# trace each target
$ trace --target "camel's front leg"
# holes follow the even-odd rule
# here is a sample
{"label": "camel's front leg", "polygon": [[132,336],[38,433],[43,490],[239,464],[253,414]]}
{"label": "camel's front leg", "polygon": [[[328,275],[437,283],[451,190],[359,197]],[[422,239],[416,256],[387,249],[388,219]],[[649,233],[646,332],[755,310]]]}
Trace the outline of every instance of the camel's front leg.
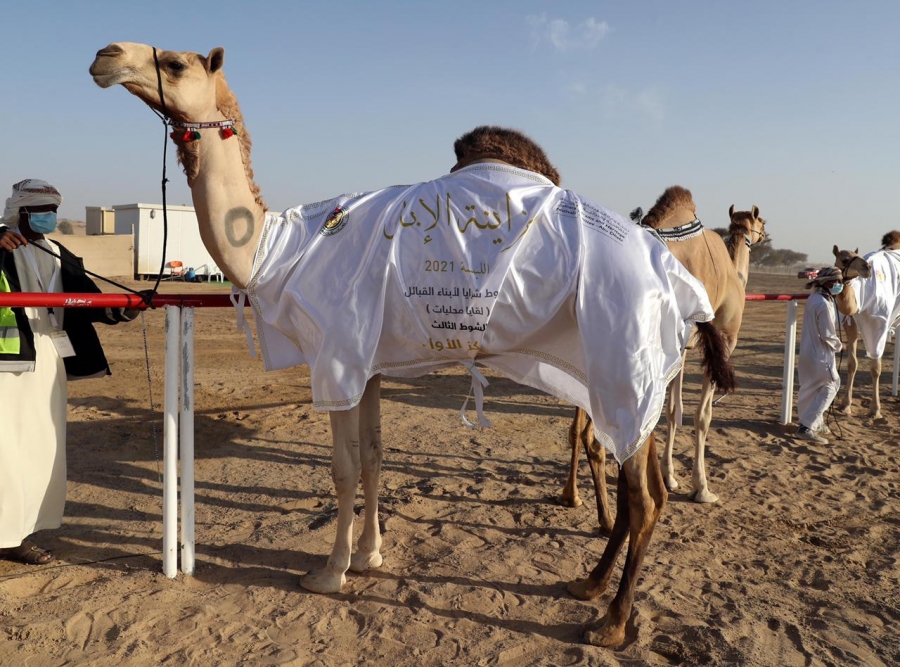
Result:
{"label": "camel's front leg", "polygon": [[332,552],[324,569],[309,573],[301,579],[301,586],[311,591],[319,593],[338,593],[346,579],[345,574],[350,564],[354,511],[354,504],[361,468],[359,446],[360,407],[356,406],[350,410],[330,412],[333,443],[333,453],[332,476],[336,488],[338,503],[338,516],[336,536]]}
{"label": "camel's front leg", "polygon": [[582,441],[586,436],[585,430],[591,425],[586,412],[581,408],[576,408],[568,434],[568,439],[571,453],[570,468],[566,483],[558,499],[559,504],[569,507],[578,507],[582,504],[577,487],[577,475]]}
{"label": "camel's front leg", "polygon": [[673,453],[677,429],[680,424],[681,416],[683,412],[683,392],[684,366],[687,350],[685,350],[682,359],[682,369],[669,385],[668,396],[666,407],[667,431],[667,437],[662,460],[662,473],[667,489],[672,491],[678,488],[678,483],[674,475]]}
{"label": "camel's front leg", "polygon": [[847,338],[846,346],[847,364],[847,385],[844,393],[839,405],[843,414],[848,415],[853,415],[853,397],[854,383],[858,368],[858,362],[857,353],[859,337],[858,336],[858,329],[854,320],[850,319],[844,326]]}
{"label": "camel's front leg", "polygon": [[598,627],[587,629],[583,637],[586,642],[597,646],[612,647],[620,645],[625,640],[625,627],[632,611],[636,585],[642,563],[655,526],[667,499],[667,493],[663,481],[654,440],[652,434],[643,447],[623,464],[620,478],[624,476],[628,510],[629,544],[624,568],[618,591]]}
{"label": "camel's front leg", "polygon": [[880,408],[880,379],[882,368],[882,362],[880,358],[869,360],[870,371],[872,376],[873,392],[872,401],[870,405],[870,416],[874,419],[883,419]]}
{"label": "camel's front leg", "polygon": [[718,496],[709,490],[705,466],[705,446],[712,418],[712,402],[715,388],[709,378],[704,374],[699,402],[695,418],[695,451],[692,478],[693,492],[690,499],[702,503],[713,503],[718,501]]}
{"label": "camel's front leg", "polygon": [[364,525],[357,549],[351,556],[350,569],[355,572],[363,572],[368,569],[380,567],[383,561],[380,551],[382,541],[378,519],[378,500],[379,482],[383,453],[380,413],[380,390],[381,376],[377,375],[368,381],[360,406],[360,453],[365,504]]}

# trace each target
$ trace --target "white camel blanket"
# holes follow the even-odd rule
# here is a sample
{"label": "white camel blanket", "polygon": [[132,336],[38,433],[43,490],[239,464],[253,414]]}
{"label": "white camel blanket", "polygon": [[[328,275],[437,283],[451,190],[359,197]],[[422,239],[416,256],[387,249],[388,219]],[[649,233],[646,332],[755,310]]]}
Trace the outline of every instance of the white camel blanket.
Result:
{"label": "white camel blanket", "polygon": [[883,356],[889,333],[896,329],[900,320],[900,250],[879,250],[866,255],[865,259],[871,263],[872,273],[869,278],[854,278],[850,284],[856,292],[859,309],[859,313],[853,317],[866,346],[867,357],[878,360]]}
{"label": "white camel blanket", "polygon": [[606,209],[558,187],[537,174],[499,164],[476,164],[430,182],[353,195],[292,209],[267,217],[248,289],[266,369],[273,370],[306,363],[310,368],[314,406],[324,410],[343,410],[358,404],[368,379],[377,374],[411,377],[461,363],[478,377],[475,362],[587,410],[595,423],[598,438],[620,462],[629,458],[650,433],[659,418],[668,381],[678,372],[691,322],[712,320],[713,312],[704,289],[655,237]]}

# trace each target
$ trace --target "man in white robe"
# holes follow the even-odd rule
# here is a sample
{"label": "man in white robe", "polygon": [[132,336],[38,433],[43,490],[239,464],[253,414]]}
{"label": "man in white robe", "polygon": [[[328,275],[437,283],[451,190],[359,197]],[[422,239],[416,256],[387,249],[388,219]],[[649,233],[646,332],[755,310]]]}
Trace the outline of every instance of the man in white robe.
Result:
{"label": "man in white robe", "polygon": [[820,270],[816,278],[807,284],[807,288],[815,288],[815,292],[810,296],[805,305],[799,353],[798,369],[800,388],[798,394],[798,413],[800,422],[797,437],[827,445],[829,441],[819,433],[825,430],[824,415],[838,392],[840,383],[836,362],[836,353],[841,351],[842,345],[837,329],[839,316],[834,298],[843,288],[840,271],[834,267],[826,267]]}
{"label": "man in white robe", "polygon": [[[114,324],[135,318],[137,310],[107,309],[50,309],[41,307],[1,308],[0,345],[0,557],[39,566],[54,561],[54,555],[28,539],[33,532],[60,527],[66,498],[66,446],[67,380],[109,375],[109,368],[92,323]],[[81,261],[60,244],[43,236],[56,228],[56,212],[63,199],[55,186],[38,179],[27,179],[15,184],[0,221],[0,289],[16,292],[100,292],[86,275]]]}

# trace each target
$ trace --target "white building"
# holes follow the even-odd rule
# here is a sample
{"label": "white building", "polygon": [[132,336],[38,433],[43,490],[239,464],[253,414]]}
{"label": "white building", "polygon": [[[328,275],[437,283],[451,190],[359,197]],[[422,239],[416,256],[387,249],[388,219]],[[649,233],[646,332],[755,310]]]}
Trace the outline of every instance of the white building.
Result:
{"label": "white building", "polygon": [[163,275],[174,275],[192,268],[199,277],[215,277],[218,281],[223,279],[219,270],[201,240],[195,209],[189,206],[166,205],[168,234],[166,241],[165,258],[163,262],[163,206],[156,204],[137,203],[114,206],[114,234],[134,234],[135,277],[156,277],[163,265]]}

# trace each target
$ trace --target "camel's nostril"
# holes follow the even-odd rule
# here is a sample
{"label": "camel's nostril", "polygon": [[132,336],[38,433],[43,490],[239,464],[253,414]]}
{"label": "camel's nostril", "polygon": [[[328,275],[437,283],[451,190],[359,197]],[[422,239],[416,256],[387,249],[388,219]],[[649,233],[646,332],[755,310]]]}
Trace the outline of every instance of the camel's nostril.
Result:
{"label": "camel's nostril", "polygon": [[122,47],[117,44],[110,44],[97,52],[96,57],[109,57],[121,55],[125,52]]}

